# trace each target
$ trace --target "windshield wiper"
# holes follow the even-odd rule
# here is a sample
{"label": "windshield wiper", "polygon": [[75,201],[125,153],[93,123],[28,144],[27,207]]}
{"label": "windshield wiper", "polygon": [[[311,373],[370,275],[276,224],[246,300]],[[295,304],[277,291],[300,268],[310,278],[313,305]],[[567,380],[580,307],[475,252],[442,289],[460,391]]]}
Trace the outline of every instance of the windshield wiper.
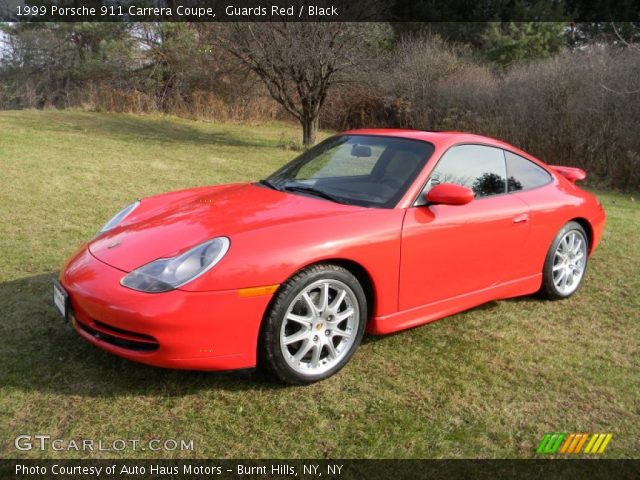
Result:
{"label": "windshield wiper", "polygon": [[337,203],[346,204],[350,203],[342,198],[337,197],[322,190],[317,189],[311,186],[297,185],[289,185],[282,188],[286,191],[296,191],[304,193],[308,193]]}
{"label": "windshield wiper", "polygon": [[258,183],[272,189],[280,191],[280,190],[274,183],[269,180],[265,179],[261,179]]}

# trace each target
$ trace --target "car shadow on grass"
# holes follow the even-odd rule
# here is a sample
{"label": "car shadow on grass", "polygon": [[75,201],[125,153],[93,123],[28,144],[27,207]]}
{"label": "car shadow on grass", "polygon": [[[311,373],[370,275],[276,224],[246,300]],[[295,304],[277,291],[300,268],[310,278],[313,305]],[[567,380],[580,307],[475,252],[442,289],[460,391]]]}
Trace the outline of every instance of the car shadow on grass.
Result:
{"label": "car shadow on grass", "polygon": [[0,384],[19,389],[69,395],[110,398],[135,394],[173,396],[183,396],[203,390],[216,389],[230,391],[276,390],[288,387],[276,383],[254,370],[246,370],[223,372],[209,372],[162,369],[125,360],[96,348],[81,339],[56,311],[52,301],[52,282],[58,273],[52,272],[0,283],[0,334],[4,343],[0,351],[0,370],[2,378]]}

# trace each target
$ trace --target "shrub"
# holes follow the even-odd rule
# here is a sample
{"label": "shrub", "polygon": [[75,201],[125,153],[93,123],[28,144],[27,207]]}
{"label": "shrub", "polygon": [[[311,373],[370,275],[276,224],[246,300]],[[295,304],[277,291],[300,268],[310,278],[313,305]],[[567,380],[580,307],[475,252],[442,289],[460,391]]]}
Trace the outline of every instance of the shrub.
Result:
{"label": "shrub", "polygon": [[323,118],[326,124],[338,129],[372,126],[388,126],[429,130],[461,130],[497,137],[527,151],[549,163],[577,166],[587,169],[590,183],[628,190],[640,190],[640,137],[637,132],[640,120],[640,50],[597,46],[564,52],[550,59],[516,65],[506,71],[496,70],[479,63],[466,52],[452,47],[438,39],[418,38],[400,42],[383,71],[363,89],[337,95],[332,99],[331,107]]}

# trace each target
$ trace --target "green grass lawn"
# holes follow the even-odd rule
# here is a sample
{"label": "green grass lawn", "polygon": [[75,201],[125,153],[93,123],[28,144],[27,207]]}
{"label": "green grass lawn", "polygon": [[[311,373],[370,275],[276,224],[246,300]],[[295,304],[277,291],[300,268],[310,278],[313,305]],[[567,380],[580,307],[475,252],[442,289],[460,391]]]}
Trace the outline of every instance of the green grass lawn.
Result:
{"label": "green grass lawn", "polygon": [[[64,439],[194,439],[194,452],[125,451],[127,457],[187,456],[192,457],[531,457],[545,432],[613,432],[605,457],[640,457],[640,245],[640,215],[636,201],[628,195],[598,192],[610,218],[600,248],[592,259],[583,288],[568,301],[550,302],[531,297],[492,303],[414,330],[386,337],[368,337],[348,366],[338,376],[305,388],[281,387],[250,373],[213,373],[163,370],[128,362],[88,345],[62,324],[51,303],[51,282],[64,260],[117,210],[137,197],[186,187],[260,178],[298,153],[286,148],[299,138],[298,126],[283,124],[211,124],[169,118],[76,112],[0,111],[0,457],[75,457],[81,453],[17,452],[12,445],[17,434],[45,434]],[[119,454],[95,452],[96,457],[113,457]]]}

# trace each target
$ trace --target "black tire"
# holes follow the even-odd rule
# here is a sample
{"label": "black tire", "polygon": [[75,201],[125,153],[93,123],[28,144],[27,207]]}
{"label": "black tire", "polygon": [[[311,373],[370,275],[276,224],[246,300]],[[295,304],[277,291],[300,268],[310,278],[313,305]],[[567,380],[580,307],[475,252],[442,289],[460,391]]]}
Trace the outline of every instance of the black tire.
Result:
{"label": "black tire", "polygon": [[[358,348],[364,334],[366,320],[368,315],[366,298],[363,288],[355,276],[345,268],[332,264],[317,264],[304,269],[294,275],[283,284],[276,293],[265,316],[261,330],[258,354],[259,368],[265,370],[275,376],[279,381],[289,384],[301,385],[308,384],[330,377],[339,371],[350,359]],[[314,284],[323,280],[330,280],[346,285],[353,295],[348,298],[357,300],[357,309],[347,322],[357,322],[357,327],[350,330],[354,338],[351,345],[340,353],[342,357],[337,363],[328,370],[318,374],[311,373],[302,373],[294,369],[287,360],[282,350],[287,348],[281,342],[281,332],[289,326],[283,324],[290,307],[293,308],[299,295]],[[315,333],[314,328],[308,326],[309,335]],[[320,352],[324,352],[328,355],[324,347],[320,347]],[[320,331],[313,338],[324,333]],[[343,340],[336,338],[338,344]]]}
{"label": "black tire", "polygon": [[[588,263],[588,252],[589,250],[588,237],[583,227],[575,221],[571,221],[566,224],[557,234],[548,251],[543,268],[543,278],[540,293],[543,297],[551,300],[555,300],[567,298],[574,294],[579,288],[585,276]],[[584,244],[584,263],[582,269],[582,273],[575,287],[570,292],[563,291],[557,286],[554,280],[554,268],[556,257],[556,253],[561,241],[572,232],[575,232]]]}

